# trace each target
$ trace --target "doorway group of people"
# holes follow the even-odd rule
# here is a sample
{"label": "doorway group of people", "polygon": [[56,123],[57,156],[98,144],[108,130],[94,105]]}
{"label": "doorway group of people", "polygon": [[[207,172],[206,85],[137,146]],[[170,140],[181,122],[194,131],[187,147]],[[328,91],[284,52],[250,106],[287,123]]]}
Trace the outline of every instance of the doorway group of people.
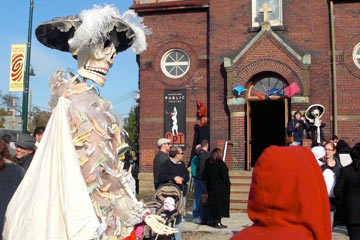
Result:
{"label": "doorway group of people", "polygon": [[[352,149],[343,139],[339,140],[336,135],[330,140],[325,140],[322,132],[320,132],[321,142],[313,142],[313,146],[312,150],[321,168],[326,185],[329,198],[331,223],[332,228],[336,225],[346,225],[350,239],[360,239],[360,207],[357,206],[360,199],[360,169],[359,165],[360,151],[360,143],[355,144]],[[289,121],[288,128],[288,134],[293,137],[293,142],[289,145],[302,145],[305,130],[309,130],[311,127],[299,111],[296,111],[293,119]]]}
{"label": "doorway group of people", "polygon": [[[325,142],[322,146],[313,147],[312,150],[321,168],[326,185],[329,197],[331,222],[331,226],[340,225],[346,225],[350,240],[360,239],[360,209],[359,205],[360,197],[360,143],[355,144],[352,149],[344,140],[338,140],[336,136],[333,140]],[[345,157],[349,157],[351,161],[341,161],[340,158],[347,160]]]}
{"label": "doorway group of people", "polygon": [[208,140],[203,139],[200,144],[196,146],[196,155],[191,160],[191,173],[194,180],[194,190],[193,215],[193,222],[199,224],[206,224],[216,228],[226,228],[225,224],[222,224],[221,219],[225,217],[229,217],[230,193],[230,185],[231,185],[229,177],[228,169],[222,158],[222,151],[218,148],[213,149],[210,153],[208,150],[209,146]]}

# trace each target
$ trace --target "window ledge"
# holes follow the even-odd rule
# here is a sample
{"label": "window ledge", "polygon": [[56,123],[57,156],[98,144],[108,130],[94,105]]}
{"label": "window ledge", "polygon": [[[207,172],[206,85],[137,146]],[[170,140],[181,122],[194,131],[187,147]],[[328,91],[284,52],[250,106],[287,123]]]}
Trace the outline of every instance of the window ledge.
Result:
{"label": "window ledge", "polygon": [[[271,29],[274,31],[287,31],[288,29],[288,27],[284,26],[271,26]],[[250,32],[259,32],[261,30],[261,26],[257,27],[249,27],[247,31]]]}

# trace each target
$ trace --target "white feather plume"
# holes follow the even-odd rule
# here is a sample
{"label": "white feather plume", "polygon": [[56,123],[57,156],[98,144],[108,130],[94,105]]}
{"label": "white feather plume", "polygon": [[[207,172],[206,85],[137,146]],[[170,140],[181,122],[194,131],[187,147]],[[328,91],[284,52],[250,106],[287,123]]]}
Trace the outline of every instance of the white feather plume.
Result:
{"label": "white feather plume", "polygon": [[127,10],[122,16],[124,19],[130,26],[134,31],[135,35],[136,35],[132,45],[132,49],[134,53],[140,53],[147,49],[146,35],[150,35],[152,33],[150,29],[148,29],[144,23],[142,18],[137,16],[137,14],[132,10]]}
{"label": "white feather plume", "polygon": [[83,10],[79,16],[82,21],[81,25],[77,28],[74,34],[74,37],[69,40],[69,44],[70,48],[74,50],[79,49],[85,47],[94,46],[105,39],[109,39],[109,34],[114,28],[116,21],[122,21],[134,30],[135,36],[132,44],[132,48],[135,53],[140,53],[145,50],[146,50],[147,46],[145,34],[149,35],[151,32],[143,23],[143,19],[137,16],[137,14],[132,10],[127,11],[121,16],[119,12],[114,6],[110,5],[106,5],[103,7],[95,5],[92,9],[88,10]]}

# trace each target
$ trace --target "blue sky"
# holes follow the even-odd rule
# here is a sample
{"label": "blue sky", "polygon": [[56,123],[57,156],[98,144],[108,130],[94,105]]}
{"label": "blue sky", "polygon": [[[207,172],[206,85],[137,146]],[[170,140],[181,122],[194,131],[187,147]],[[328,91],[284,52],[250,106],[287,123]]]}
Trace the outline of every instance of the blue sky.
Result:
{"label": "blue sky", "polygon": [[[48,78],[57,70],[70,70],[76,74],[76,61],[72,58],[70,53],[60,51],[48,48],[43,45],[36,39],[35,32],[36,27],[40,24],[56,17],[66,16],[79,14],[84,9],[90,9],[93,5],[110,4],[118,8],[121,13],[125,12],[133,4],[133,0],[102,1],[90,0],[61,0],[57,1],[51,0],[34,0],[32,36],[31,64],[35,72],[36,76],[30,76],[30,86],[33,90],[33,105],[46,110],[49,97],[49,93]],[[1,5],[0,24],[0,30],[1,34],[0,43],[0,51],[1,55],[0,62],[0,88],[3,94],[9,92],[9,75],[11,44],[26,44],[28,36],[28,25],[30,0],[0,0]],[[104,87],[99,87],[101,96],[113,102],[114,110],[124,118],[126,117],[131,108],[135,103],[135,96],[134,91],[138,91],[138,67],[136,63],[136,55],[130,50],[120,53],[115,58],[115,62],[108,75],[106,83]],[[14,93],[20,97],[20,103],[21,105],[22,93]]]}

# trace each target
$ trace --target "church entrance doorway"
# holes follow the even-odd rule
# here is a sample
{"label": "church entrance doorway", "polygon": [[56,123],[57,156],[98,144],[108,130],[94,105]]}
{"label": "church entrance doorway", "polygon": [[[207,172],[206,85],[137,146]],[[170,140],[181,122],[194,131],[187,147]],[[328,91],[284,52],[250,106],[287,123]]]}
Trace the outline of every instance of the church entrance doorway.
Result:
{"label": "church entrance doorway", "polygon": [[250,106],[251,110],[250,115],[251,123],[251,167],[254,167],[256,161],[264,149],[272,145],[285,146],[285,121],[284,117],[285,113],[285,106],[284,100],[270,100],[268,101],[254,101],[250,102]]}
{"label": "church entrance doorway", "polygon": [[247,102],[247,169],[250,170],[255,164],[259,156],[260,156],[264,149],[272,145],[285,146],[286,144],[286,130],[288,119],[288,99],[284,97],[283,88],[287,86],[287,83],[279,76],[272,74],[269,76],[258,76],[257,81],[255,80],[253,85],[249,88]]}

